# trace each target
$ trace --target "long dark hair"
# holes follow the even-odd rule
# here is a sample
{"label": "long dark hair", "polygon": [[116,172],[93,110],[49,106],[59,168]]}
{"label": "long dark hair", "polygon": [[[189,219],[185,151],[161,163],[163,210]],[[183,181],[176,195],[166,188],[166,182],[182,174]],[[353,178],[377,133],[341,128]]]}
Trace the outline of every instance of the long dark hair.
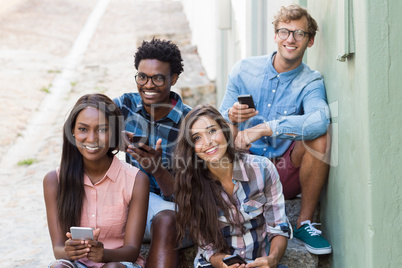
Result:
{"label": "long dark hair", "polygon": [[81,97],[76,103],[72,109],[63,127],[63,143],[57,197],[58,218],[63,231],[67,232],[71,226],[79,226],[80,222],[83,200],[85,195],[83,178],[84,174],[83,158],[76,145],[72,132],[75,126],[76,120],[81,111],[88,107],[93,107],[103,112],[108,121],[109,127],[111,133],[110,137],[108,155],[112,157],[118,152],[120,144],[120,132],[122,128],[123,120],[119,109],[110,98],[102,94],[88,94]]}
{"label": "long dark hair", "polygon": [[[218,180],[214,178],[203,160],[199,158],[195,152],[193,143],[190,132],[193,125],[201,116],[206,116],[216,121],[222,130],[225,138],[228,144],[226,152],[230,162],[233,162],[238,155],[233,144],[232,132],[228,124],[217,110],[213,107],[209,105],[200,105],[196,107],[186,116],[181,125],[179,138],[175,153],[175,198],[177,214],[176,215],[176,227],[178,231],[177,240],[182,242],[187,230],[195,245],[204,248],[208,245],[219,252],[228,252],[229,248],[220,229],[221,225],[218,212],[221,210],[226,218],[233,227],[242,228],[237,219],[233,217],[228,200],[234,205],[234,201],[231,196],[227,195],[222,185]],[[223,199],[226,194],[227,199]]]}

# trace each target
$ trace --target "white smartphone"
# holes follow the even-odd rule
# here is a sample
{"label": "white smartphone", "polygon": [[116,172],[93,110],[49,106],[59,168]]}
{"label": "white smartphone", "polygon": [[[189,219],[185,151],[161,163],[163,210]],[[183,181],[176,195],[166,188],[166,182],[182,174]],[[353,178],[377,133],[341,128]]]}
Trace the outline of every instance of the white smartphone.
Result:
{"label": "white smartphone", "polygon": [[93,228],[87,227],[70,227],[70,231],[71,233],[72,239],[87,240],[91,239],[92,240],[94,239],[93,234]]}

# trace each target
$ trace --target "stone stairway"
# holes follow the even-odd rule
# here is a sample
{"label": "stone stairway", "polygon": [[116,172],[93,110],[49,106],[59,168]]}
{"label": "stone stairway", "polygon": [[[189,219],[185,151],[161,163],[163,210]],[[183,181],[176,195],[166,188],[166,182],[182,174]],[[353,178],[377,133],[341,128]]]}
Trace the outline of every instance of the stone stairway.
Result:
{"label": "stone stairway", "polygon": [[[314,268],[318,267],[323,268],[329,268],[328,259],[328,255],[319,257],[308,252],[300,241],[296,239],[292,239],[288,241],[288,246],[285,254],[280,263],[289,267],[290,268]],[[179,257],[180,255],[180,268],[192,268],[194,259],[197,251],[196,247],[190,247],[185,249],[180,250]],[[296,222],[300,207],[300,198],[295,199],[286,201],[286,207],[288,216],[290,223],[294,226]],[[141,249],[141,253],[145,258],[148,254],[149,248],[149,244],[143,244]],[[319,211],[316,211],[314,217],[314,221],[319,222]]]}

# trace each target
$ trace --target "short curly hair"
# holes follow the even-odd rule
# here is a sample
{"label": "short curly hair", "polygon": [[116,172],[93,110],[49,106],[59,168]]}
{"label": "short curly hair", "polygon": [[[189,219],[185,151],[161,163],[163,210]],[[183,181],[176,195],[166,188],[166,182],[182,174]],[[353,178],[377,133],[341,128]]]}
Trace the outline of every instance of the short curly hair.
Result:
{"label": "short curly hair", "polygon": [[141,60],[150,59],[154,59],[158,60],[162,62],[168,62],[170,65],[171,73],[179,75],[183,72],[183,65],[182,60],[181,53],[177,45],[168,40],[163,40],[154,38],[150,41],[143,41],[140,47],[138,47],[137,51],[134,56],[134,64],[136,69],[138,70],[138,67]]}
{"label": "short curly hair", "polygon": [[311,16],[308,12],[307,10],[296,4],[291,4],[293,5],[283,6],[281,8],[274,17],[274,21],[271,23],[275,26],[274,27],[275,34],[278,26],[278,24],[281,22],[289,23],[290,21],[297,20],[301,19],[304,15],[307,19],[308,23],[308,33],[309,31],[311,37],[314,37],[318,28],[317,22]]}

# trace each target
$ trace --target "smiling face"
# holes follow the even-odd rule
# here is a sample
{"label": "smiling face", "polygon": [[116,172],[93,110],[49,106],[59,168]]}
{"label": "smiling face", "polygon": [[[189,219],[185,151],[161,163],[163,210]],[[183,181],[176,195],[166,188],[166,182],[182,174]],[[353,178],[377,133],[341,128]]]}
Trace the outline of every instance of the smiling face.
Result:
{"label": "smiling face", "polygon": [[195,152],[199,158],[203,160],[207,163],[215,163],[219,161],[226,156],[227,148],[228,144],[222,129],[218,123],[214,120],[206,116],[202,116],[193,123],[190,134],[195,147]]}
{"label": "smiling face", "polygon": [[[275,58],[274,65],[275,69],[279,72],[289,71],[298,67],[302,61],[304,53],[307,47],[311,47],[314,43],[314,38],[308,34],[300,41],[295,40],[292,33],[290,33],[287,39],[283,40],[279,38],[277,34],[275,34],[274,39],[278,46],[278,51]],[[287,23],[283,22],[279,22],[277,29],[285,28],[290,31],[301,30],[308,32],[308,23],[307,19],[304,15],[301,19],[297,20],[293,20]]]}
{"label": "smiling face", "polygon": [[[142,99],[146,109],[150,109],[150,106],[160,104],[170,104],[170,92],[171,86],[175,84],[177,80],[177,74],[171,74],[170,65],[168,62],[164,62],[154,59],[145,59],[141,60],[138,66],[138,74],[149,76],[148,81],[145,85],[137,85],[138,91]],[[152,82],[151,77],[157,75],[161,75],[165,78],[165,83],[161,86],[155,86]],[[155,108],[158,109],[157,105]]]}
{"label": "smiling face", "polygon": [[84,161],[97,161],[102,160],[108,158],[107,153],[109,149],[109,130],[108,121],[105,117],[103,113],[99,110],[93,107],[87,107],[80,112],[77,116],[73,131],[74,136],[77,147],[83,157]]}

